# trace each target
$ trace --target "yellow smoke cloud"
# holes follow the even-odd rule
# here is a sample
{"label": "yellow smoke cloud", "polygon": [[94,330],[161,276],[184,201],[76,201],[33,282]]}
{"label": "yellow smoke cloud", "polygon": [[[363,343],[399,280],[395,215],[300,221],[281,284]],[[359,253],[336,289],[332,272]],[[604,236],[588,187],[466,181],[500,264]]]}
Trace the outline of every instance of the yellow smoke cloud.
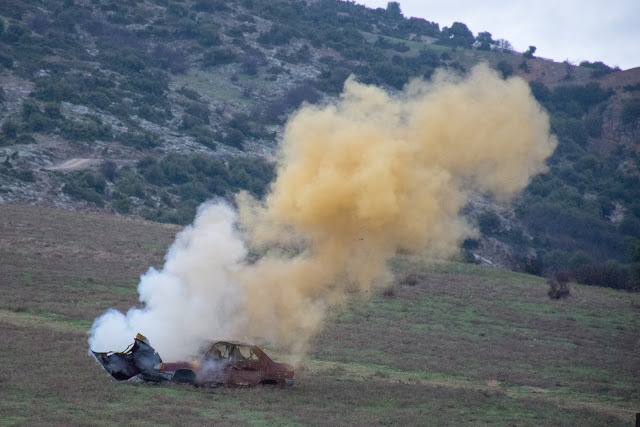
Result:
{"label": "yellow smoke cloud", "polygon": [[277,243],[281,246],[297,245],[298,254],[269,252],[256,263],[242,268],[237,273],[238,282],[245,286],[248,334],[287,344],[304,344],[321,323],[327,306],[341,300],[347,291],[365,291],[390,279],[385,263],[400,249],[426,252],[444,257],[450,256],[472,229],[459,214],[471,191],[489,193],[499,198],[508,198],[525,187],[531,177],[545,170],[545,159],[552,154],[556,144],[549,134],[549,120],[532,96],[526,82],[518,77],[504,80],[486,66],[481,64],[464,79],[440,72],[430,82],[413,81],[398,95],[390,95],[381,89],[348,80],[338,104],[323,107],[305,106],[292,117],[286,127],[277,178],[265,203],[261,205],[245,196],[238,197],[242,222],[254,245]]}

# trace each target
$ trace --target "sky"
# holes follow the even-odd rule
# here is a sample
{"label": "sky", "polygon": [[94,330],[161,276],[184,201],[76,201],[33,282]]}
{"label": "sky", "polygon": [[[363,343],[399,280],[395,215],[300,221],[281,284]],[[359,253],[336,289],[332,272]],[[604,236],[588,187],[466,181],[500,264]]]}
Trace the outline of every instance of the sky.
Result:
{"label": "sky", "polygon": [[[618,66],[623,70],[640,66],[640,0],[499,0],[476,1],[472,0],[397,0],[405,17],[419,17],[439,24],[441,28],[451,26],[453,22],[464,22],[475,35],[484,31],[490,32],[494,40],[505,39],[511,43],[518,52],[526,51],[530,45],[536,46],[535,56],[552,59],[559,62],[567,60],[576,65],[585,60],[592,62],[601,61],[612,67]],[[356,0],[356,3],[372,8],[386,7],[388,0]]]}

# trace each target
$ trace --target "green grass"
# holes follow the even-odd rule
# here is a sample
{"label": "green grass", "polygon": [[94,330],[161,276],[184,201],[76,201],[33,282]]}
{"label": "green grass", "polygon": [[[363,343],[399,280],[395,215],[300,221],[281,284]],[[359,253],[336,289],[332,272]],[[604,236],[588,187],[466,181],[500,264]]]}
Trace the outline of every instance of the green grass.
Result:
{"label": "green grass", "polygon": [[202,70],[195,70],[193,69],[184,74],[172,76],[172,83],[177,90],[184,86],[197,92],[211,99],[222,100],[230,102],[236,107],[241,107],[248,104],[249,100],[242,97],[241,89],[232,83],[227,75],[218,71],[209,72]]}
{"label": "green grass", "polygon": [[[389,262],[396,277],[391,297],[376,293],[368,299],[353,298],[331,311],[324,329],[312,341],[308,352],[296,367],[296,385],[291,388],[197,388],[185,386],[121,383],[112,380],[87,353],[87,334],[94,318],[110,307],[126,310],[137,302],[135,291],[140,275],[158,263],[179,228],[109,216],[0,204],[0,274],[4,281],[0,291],[1,388],[0,425],[62,424],[67,425],[203,425],[449,425],[472,424],[523,425],[630,425],[640,404],[640,357],[636,348],[640,329],[640,295],[572,284],[570,299],[552,302],[547,296],[548,285],[540,278],[467,264],[440,263],[402,255]],[[418,275],[415,287],[402,283],[406,274]],[[277,360],[287,361],[287,355],[266,349]],[[19,220],[30,225],[18,229],[7,225]],[[25,286],[25,273],[31,274],[31,286]],[[24,237],[37,235],[37,243]]]}
{"label": "green grass", "polygon": [[450,52],[451,48],[447,46],[432,44],[428,44],[421,41],[411,41],[389,36],[375,34],[367,32],[361,32],[365,38],[370,43],[375,43],[379,36],[393,44],[402,43],[409,47],[409,51],[402,53],[393,51],[397,54],[403,56],[414,56],[418,55],[420,51],[425,49],[434,51],[440,54],[444,52]]}

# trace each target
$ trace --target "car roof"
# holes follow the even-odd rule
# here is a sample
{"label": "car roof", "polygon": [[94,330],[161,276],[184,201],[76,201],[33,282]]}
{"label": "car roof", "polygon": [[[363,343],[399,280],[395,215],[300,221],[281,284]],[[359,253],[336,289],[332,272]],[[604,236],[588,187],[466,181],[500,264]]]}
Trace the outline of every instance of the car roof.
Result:
{"label": "car roof", "polygon": [[235,340],[213,340],[206,343],[205,343],[204,347],[210,347],[216,344],[222,343],[223,344],[240,345],[245,346],[254,347],[257,345]]}

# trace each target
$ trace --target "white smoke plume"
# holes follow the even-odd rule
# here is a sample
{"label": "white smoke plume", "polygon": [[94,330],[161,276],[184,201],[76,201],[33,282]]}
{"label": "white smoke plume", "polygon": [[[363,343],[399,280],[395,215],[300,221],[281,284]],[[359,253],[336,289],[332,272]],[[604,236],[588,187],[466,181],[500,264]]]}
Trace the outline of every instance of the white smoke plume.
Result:
{"label": "white smoke plume", "polygon": [[[232,209],[223,204],[208,203],[200,208],[194,224],[180,233],[168,253],[163,271],[150,270],[140,281],[139,292],[144,308],[133,308],[125,315],[112,309],[96,320],[91,331],[90,346],[95,351],[122,350],[138,332],[146,335],[166,361],[191,355],[203,340],[219,338],[266,341],[289,346],[295,352],[303,350],[310,337],[321,327],[327,307],[343,300],[347,292],[362,292],[387,284],[391,278],[385,264],[400,249],[426,252],[446,258],[473,229],[459,214],[471,191],[482,191],[506,199],[522,189],[532,176],[545,170],[545,160],[555,149],[555,140],[549,136],[549,119],[531,95],[527,82],[518,78],[504,80],[486,66],[478,66],[465,79],[438,72],[431,82],[414,81],[395,97],[378,88],[348,80],[338,103],[323,107],[306,106],[290,118],[285,131],[276,179],[266,200],[260,203],[242,194],[238,199],[240,221]],[[253,265],[246,262],[246,242],[253,247],[264,247],[267,253]]]}
{"label": "white smoke plume", "polygon": [[242,287],[231,278],[248,252],[235,228],[236,214],[232,208],[221,202],[209,202],[200,206],[193,224],[179,233],[165,257],[165,265],[161,271],[151,268],[141,278],[138,288],[140,302],[145,303],[143,308],[132,307],[125,315],[113,308],[94,321],[89,342],[92,350],[102,352],[124,350],[139,332],[146,336],[165,360],[175,360],[192,355],[203,340],[215,338],[229,338],[226,334],[232,324],[237,325],[232,330],[241,330],[246,318],[236,308],[243,305],[244,296]]}

